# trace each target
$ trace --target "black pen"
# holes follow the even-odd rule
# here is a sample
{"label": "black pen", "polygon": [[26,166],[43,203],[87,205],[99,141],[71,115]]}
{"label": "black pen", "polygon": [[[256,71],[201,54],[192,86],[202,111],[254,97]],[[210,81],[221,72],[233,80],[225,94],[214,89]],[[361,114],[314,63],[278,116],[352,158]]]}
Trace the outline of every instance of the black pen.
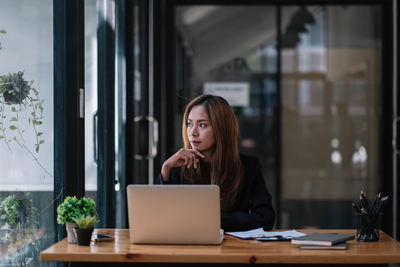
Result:
{"label": "black pen", "polygon": [[376,209],[378,203],[381,197],[381,193],[379,193],[376,197],[372,205],[371,209],[371,213],[373,213]]}
{"label": "black pen", "polygon": [[365,209],[365,213],[369,213],[370,209],[369,208],[368,201],[366,195],[366,193],[365,195],[362,189],[361,192],[360,198],[362,201],[364,209]]}
{"label": "black pen", "polygon": [[358,206],[353,202],[352,201],[352,205],[354,209],[357,214],[360,214],[361,212]]}
{"label": "black pen", "polygon": [[374,213],[375,215],[380,213],[383,207],[383,205],[384,207],[387,201],[388,197],[389,196],[386,196],[381,198],[379,203]]}

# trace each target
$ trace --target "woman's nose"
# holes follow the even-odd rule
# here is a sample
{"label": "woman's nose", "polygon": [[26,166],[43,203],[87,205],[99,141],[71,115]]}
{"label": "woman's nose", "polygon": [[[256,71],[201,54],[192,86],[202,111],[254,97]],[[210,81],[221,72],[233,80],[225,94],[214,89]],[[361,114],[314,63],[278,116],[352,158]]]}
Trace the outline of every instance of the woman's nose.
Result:
{"label": "woman's nose", "polygon": [[193,136],[198,136],[198,130],[197,126],[193,126],[191,129],[190,134]]}

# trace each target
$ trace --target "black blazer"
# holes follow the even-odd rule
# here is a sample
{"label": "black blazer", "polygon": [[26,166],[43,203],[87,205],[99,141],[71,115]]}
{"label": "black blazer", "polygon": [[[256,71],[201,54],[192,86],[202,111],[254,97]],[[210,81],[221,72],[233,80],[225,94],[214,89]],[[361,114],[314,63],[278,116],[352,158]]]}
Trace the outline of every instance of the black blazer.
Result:
{"label": "black blazer", "polygon": [[[240,158],[244,169],[244,184],[239,199],[238,199],[230,212],[221,212],[221,228],[227,231],[244,231],[262,227],[266,230],[272,229],[275,219],[275,213],[272,204],[272,198],[265,185],[260,163],[256,157],[240,154]],[[180,167],[171,169],[170,176],[168,182],[164,182],[160,173],[156,184],[180,184]]]}

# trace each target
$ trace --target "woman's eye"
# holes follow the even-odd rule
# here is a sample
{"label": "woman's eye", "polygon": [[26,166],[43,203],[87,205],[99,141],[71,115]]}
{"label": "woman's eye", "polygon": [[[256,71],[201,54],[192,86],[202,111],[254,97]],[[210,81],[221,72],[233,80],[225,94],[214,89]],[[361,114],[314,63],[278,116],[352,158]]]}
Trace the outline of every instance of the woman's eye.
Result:
{"label": "woman's eye", "polygon": [[202,124],[201,122],[200,127],[204,128],[208,126],[207,125],[203,123]]}
{"label": "woman's eye", "polygon": [[194,125],[190,122],[188,122],[187,125],[187,127],[192,127]]}

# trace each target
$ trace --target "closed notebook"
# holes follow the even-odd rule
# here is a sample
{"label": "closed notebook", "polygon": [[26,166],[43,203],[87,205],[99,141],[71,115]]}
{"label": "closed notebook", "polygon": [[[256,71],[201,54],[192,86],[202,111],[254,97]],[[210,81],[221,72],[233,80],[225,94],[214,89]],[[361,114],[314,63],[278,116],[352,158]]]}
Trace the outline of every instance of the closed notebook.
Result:
{"label": "closed notebook", "polygon": [[299,245],[299,249],[308,250],[343,250],[347,249],[347,245],[346,242],[342,242],[331,246],[312,245]]}
{"label": "closed notebook", "polygon": [[354,239],[353,235],[340,234],[336,233],[320,233],[316,232],[314,233],[308,234],[304,236],[292,239],[291,244],[310,245],[331,246],[333,245],[344,242],[348,240]]}

